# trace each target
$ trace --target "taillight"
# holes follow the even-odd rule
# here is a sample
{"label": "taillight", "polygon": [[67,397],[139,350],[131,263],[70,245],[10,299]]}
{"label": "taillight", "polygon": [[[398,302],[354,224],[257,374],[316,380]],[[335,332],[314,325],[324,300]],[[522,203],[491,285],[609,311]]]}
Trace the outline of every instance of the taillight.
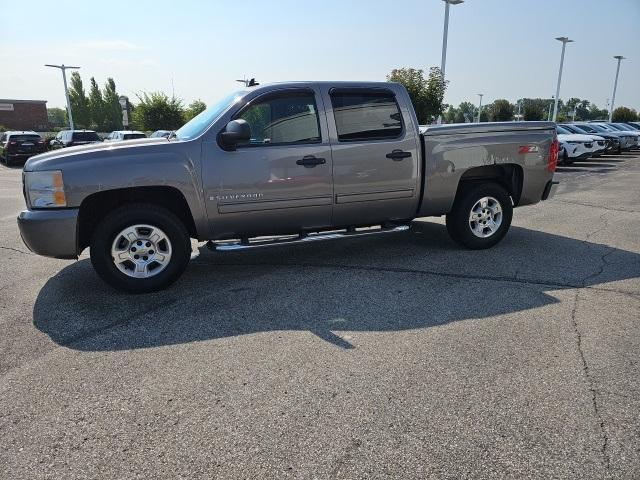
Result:
{"label": "taillight", "polygon": [[559,143],[556,137],[551,144],[549,153],[548,170],[550,172],[555,172],[557,166],[559,150]]}

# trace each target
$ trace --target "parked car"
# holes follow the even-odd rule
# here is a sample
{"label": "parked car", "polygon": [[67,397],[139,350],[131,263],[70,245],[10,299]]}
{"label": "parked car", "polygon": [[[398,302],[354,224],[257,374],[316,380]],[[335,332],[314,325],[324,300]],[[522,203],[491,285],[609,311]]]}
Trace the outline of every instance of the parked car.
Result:
{"label": "parked car", "polygon": [[570,164],[578,160],[586,160],[594,154],[595,142],[591,136],[575,134],[565,129],[561,125],[556,125],[557,138],[561,145],[563,151],[561,156],[559,156],[559,162],[563,164]]}
{"label": "parked car", "polygon": [[636,130],[640,131],[640,122],[635,122],[632,121],[628,122],[623,122],[630,126]]}
{"label": "parked car", "polygon": [[120,131],[113,131],[105,138],[104,142],[113,142],[146,138],[146,134],[144,132],[129,130],[122,130]]}
{"label": "parked car", "polygon": [[93,144],[102,142],[102,140],[96,132],[92,130],[66,130],[58,132],[54,139],[49,142],[49,147],[52,149],[57,149],[81,145]]}
{"label": "parked car", "polygon": [[613,132],[622,133],[628,136],[627,145],[628,146],[627,150],[631,150],[638,145],[638,136],[636,131],[627,130],[614,126],[614,124],[609,122],[590,122],[590,124],[598,125],[607,130]]}
{"label": "parked car", "polygon": [[619,148],[616,153],[629,150],[633,144],[634,140],[634,137],[614,129],[604,128],[600,123],[584,122],[578,123],[572,124],[585,131],[589,134],[594,134],[598,135],[603,134],[608,134],[616,136],[619,141]]}
{"label": "parked car", "polygon": [[589,134],[580,131],[576,128],[571,125],[563,124],[559,124],[559,127],[565,130],[561,133],[570,134],[575,134],[585,136],[591,140],[593,144],[593,157],[598,157],[606,152],[609,145],[611,142],[601,135]]}
{"label": "parked car", "polygon": [[[456,242],[470,249],[490,248],[507,235],[514,207],[533,204],[551,197],[558,186],[553,177],[557,162],[558,146],[554,122],[504,122],[420,127],[407,90],[398,83],[298,82],[259,86],[237,92],[221,100],[176,131],[174,139],[149,139],[73,149],[73,154],[55,150],[29,159],[23,177],[27,208],[17,217],[21,235],[29,249],[38,254],[60,258],[74,258],[88,246],[95,271],[111,286],[129,292],[148,292],[164,288],[181,276],[191,257],[190,237],[209,241],[210,248],[224,252],[406,231],[415,217],[446,215],[447,231]],[[480,254],[475,261],[485,262]]]}
{"label": "parked car", "polygon": [[164,138],[168,138],[172,135],[173,131],[169,130],[157,130],[150,135],[150,138],[159,138],[157,137]]}
{"label": "parked car", "polygon": [[572,133],[588,135],[596,136],[605,139],[605,153],[617,153],[620,148],[620,140],[618,136],[614,134],[608,133],[598,132],[597,135],[589,132],[583,129],[577,124],[559,124],[564,128],[572,132]]}
{"label": "parked car", "polygon": [[23,162],[32,156],[43,152],[46,150],[44,141],[40,135],[33,131],[7,131],[0,134],[0,159],[8,166]]}
{"label": "parked car", "polygon": [[640,132],[632,127],[623,123],[618,123],[614,122],[612,123],[607,123],[607,125],[611,127],[623,132],[628,132],[635,136],[635,145],[630,148],[635,149],[639,148],[640,136]]}

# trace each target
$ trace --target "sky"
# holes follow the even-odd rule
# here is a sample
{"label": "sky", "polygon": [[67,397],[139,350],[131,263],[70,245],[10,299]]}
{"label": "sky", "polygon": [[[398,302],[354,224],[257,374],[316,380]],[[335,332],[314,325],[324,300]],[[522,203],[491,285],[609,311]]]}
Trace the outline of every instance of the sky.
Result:
{"label": "sky", "polygon": [[[384,80],[391,69],[403,67],[427,68],[440,65],[445,2],[438,0],[363,1],[359,0],[207,1],[112,1],[105,3],[69,1],[31,1],[27,21],[15,1],[0,0],[3,21],[0,30],[0,98],[47,100],[49,108],[65,106],[60,71],[44,67],[45,63],[78,65],[87,90],[92,75],[102,86],[107,77],[114,77],[119,93],[129,96],[135,103],[137,93],[155,91],[173,92],[187,103],[198,98],[209,104],[241,86],[234,80],[253,76],[261,83],[292,80]],[[522,97],[548,98],[555,93],[561,48],[555,37],[566,36],[576,41],[567,45],[560,98],[587,98],[603,109],[612,94],[616,64],[613,55],[624,55],[615,103],[640,110],[640,0],[468,0],[450,8],[446,77],[449,83],[444,102],[457,105],[462,101],[478,102],[477,93],[484,93],[483,104],[503,97],[513,102]]]}

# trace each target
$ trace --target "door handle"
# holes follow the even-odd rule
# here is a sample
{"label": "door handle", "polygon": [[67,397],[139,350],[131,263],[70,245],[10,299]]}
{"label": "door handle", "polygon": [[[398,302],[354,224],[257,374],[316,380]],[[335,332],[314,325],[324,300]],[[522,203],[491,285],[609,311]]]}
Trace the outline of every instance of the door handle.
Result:
{"label": "door handle", "polygon": [[299,165],[303,166],[307,168],[312,168],[320,164],[325,164],[326,160],[323,158],[319,158],[312,155],[308,155],[296,161],[296,164]]}
{"label": "door handle", "polygon": [[407,152],[397,149],[395,150],[394,150],[390,153],[386,154],[386,158],[389,158],[395,161],[400,161],[405,158],[411,157],[413,155],[409,152]]}

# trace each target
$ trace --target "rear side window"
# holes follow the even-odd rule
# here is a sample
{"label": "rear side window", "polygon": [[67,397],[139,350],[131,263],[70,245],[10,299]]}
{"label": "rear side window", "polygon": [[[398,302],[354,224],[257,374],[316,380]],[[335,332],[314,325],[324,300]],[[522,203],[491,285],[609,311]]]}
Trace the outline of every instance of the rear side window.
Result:
{"label": "rear side window", "polygon": [[76,141],[99,141],[100,139],[96,132],[73,132],[73,140]]}
{"label": "rear side window", "polygon": [[334,91],[330,93],[339,141],[377,140],[398,138],[402,133],[403,129],[401,113],[394,94],[390,91],[382,89],[378,92],[366,91]]}
{"label": "rear side window", "polygon": [[12,140],[10,141],[25,142],[37,142],[41,140],[41,137],[37,135],[27,135],[21,134],[23,135],[11,135],[10,139]]}
{"label": "rear side window", "polygon": [[146,135],[142,134],[124,134],[124,140],[137,139],[142,138],[146,138]]}
{"label": "rear side window", "polygon": [[258,98],[255,102],[252,102],[235,117],[247,121],[251,130],[251,137],[250,141],[239,146],[278,144],[316,143],[321,141],[318,112],[315,100],[315,94],[311,91],[305,91],[293,92],[289,91]]}

